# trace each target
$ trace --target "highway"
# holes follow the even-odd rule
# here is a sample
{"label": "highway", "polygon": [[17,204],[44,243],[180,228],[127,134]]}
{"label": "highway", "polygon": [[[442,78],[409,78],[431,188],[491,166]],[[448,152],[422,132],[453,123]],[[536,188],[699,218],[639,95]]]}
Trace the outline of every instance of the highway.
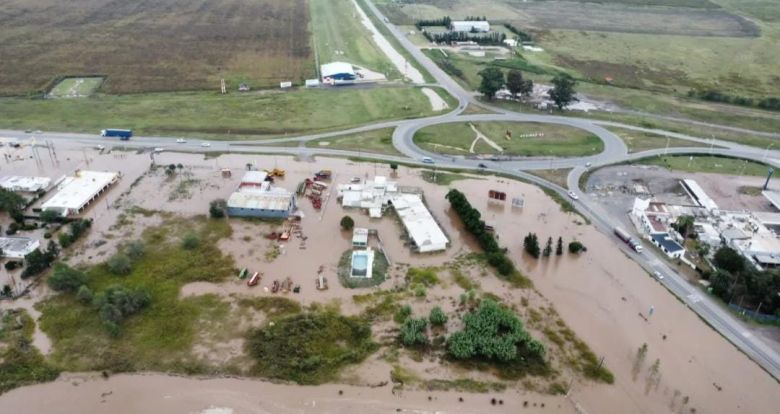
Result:
{"label": "highway", "polygon": [[[458,99],[458,107],[451,112],[437,116],[410,120],[380,122],[340,131],[301,136],[249,141],[212,141],[182,137],[135,137],[120,144],[128,147],[155,148],[185,152],[231,152],[285,154],[304,156],[323,155],[370,158],[383,161],[422,165],[420,161],[424,156],[434,158],[436,167],[473,170],[484,164],[487,171],[512,176],[552,190],[566,198],[569,189],[578,195],[578,200],[572,200],[574,207],[598,229],[609,236],[618,220],[610,216],[592,199],[579,188],[580,177],[590,168],[594,168],[636,159],[667,154],[707,154],[731,156],[764,162],[780,168],[780,152],[741,145],[732,142],[708,139],[655,129],[650,129],[614,122],[550,115],[518,113],[490,106],[476,100],[473,94],[463,88],[429,59],[386,19],[370,0],[365,0],[370,12],[374,13],[401,45],[436,79],[436,83]],[[486,122],[491,121],[510,121],[558,124],[586,130],[601,138],[604,143],[604,151],[593,156],[568,158],[532,158],[503,161],[470,159],[436,154],[422,150],[413,141],[415,133],[423,127],[454,122]],[[744,323],[725,310],[713,300],[667,266],[665,260],[649,248],[642,255],[629,251],[620,243],[619,247],[649,273],[660,272],[664,277],[660,282],[704,320],[775,378],[780,380],[780,355],[758,337],[751,335]],[[303,146],[306,141],[374,130],[394,127],[393,144],[403,157]],[[629,154],[626,145],[619,137],[607,130],[607,126],[631,129],[711,145],[703,147],[657,149]],[[106,145],[107,139],[95,134],[82,134],[45,132],[30,134],[22,131],[0,130],[0,136],[28,140],[34,137],[37,142],[50,141],[55,145],[76,145],[89,146]],[[532,170],[549,169],[553,162],[557,169],[572,168],[567,178],[567,189],[526,172]],[[495,114],[460,115],[469,103],[490,109]],[[273,145],[296,141],[302,144],[296,147]],[[175,138],[185,138],[187,143],[174,143]]]}

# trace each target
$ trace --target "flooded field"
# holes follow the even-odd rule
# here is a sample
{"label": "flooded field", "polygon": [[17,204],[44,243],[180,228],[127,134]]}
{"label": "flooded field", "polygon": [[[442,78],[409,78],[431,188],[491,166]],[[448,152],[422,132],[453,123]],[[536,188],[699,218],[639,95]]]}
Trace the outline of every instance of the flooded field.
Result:
{"label": "flooded field", "polygon": [[[570,397],[546,395],[533,378],[519,381],[502,393],[472,394],[457,392],[394,391],[390,374],[393,364],[375,355],[344,371],[336,385],[309,387],[275,384],[253,380],[180,378],[154,374],[113,376],[108,381],[86,374],[71,374],[53,383],[21,388],[0,396],[0,405],[15,413],[38,412],[84,413],[113,412],[251,413],[280,412],[518,412],[576,412],[575,404],[586,412],[771,412],[780,402],[780,387],[772,378],[709,327],[621,252],[613,239],[582,223],[579,216],[566,214],[536,187],[500,178],[477,176],[452,182],[450,186],[464,192],[485,221],[494,222],[499,241],[525,275],[533,281],[534,289],[518,289],[481,268],[472,267],[467,276],[483,292],[492,294],[516,308],[533,336],[544,340],[543,325],[533,321],[534,314],[557,315],[582,339],[615,375],[615,385],[598,384],[573,374],[567,367],[565,355],[546,342],[563,381],[571,385]],[[266,290],[272,280],[290,277],[302,292],[286,296],[304,304],[321,303],[337,305],[345,315],[359,312],[352,296],[377,290],[342,288],[335,273],[340,255],[350,248],[350,236],[339,229],[340,218],[349,213],[358,225],[377,230],[390,262],[389,279],[379,287],[384,291],[402,283],[408,266],[444,266],[476,248],[443,197],[450,188],[423,181],[418,170],[401,167],[395,176],[387,165],[318,157],[315,162],[268,156],[226,155],[208,159],[196,154],[162,153],[155,157],[158,165],[183,164],[172,177],[150,167],[150,154],[123,152],[102,153],[63,148],[58,151],[59,165],[31,160],[12,162],[14,174],[46,175],[53,178],[77,168],[121,171],[123,179],[85,213],[96,220],[92,230],[70,255],[69,263],[96,263],[114,252],[119,243],[136,238],[144,228],[158,224],[166,213],[188,217],[207,214],[209,201],[230,196],[250,162],[255,168],[285,168],[287,175],[275,185],[294,191],[300,181],[321,169],[334,170],[333,184],[383,174],[405,186],[422,187],[429,208],[452,242],[445,253],[425,255],[412,254],[401,237],[402,227],[392,214],[373,221],[362,211],[341,209],[333,193],[318,212],[307,199],[298,200],[304,215],[301,224],[306,239],[294,238],[278,247],[264,235],[281,228],[281,223],[252,220],[230,219],[233,234],[219,242],[219,248],[233,257],[236,267],[264,272],[260,285],[251,288],[237,278],[220,283],[195,282],[184,286],[179,295],[187,297],[213,293],[227,300],[273,295]],[[496,379],[487,372],[469,371],[444,360],[414,359],[402,352],[397,363],[427,379],[473,378],[488,381]],[[417,315],[425,314],[437,304],[448,313],[456,312],[458,296],[464,291],[450,273],[439,271],[442,282],[429,289],[425,297],[409,300]],[[548,237],[582,241],[589,250],[580,256],[566,254],[538,260],[522,255],[523,237],[529,232],[537,233],[542,244]],[[242,343],[230,341],[197,351],[212,361],[226,361],[241,353]],[[520,209],[487,200],[487,190],[506,191],[508,198],[523,197],[526,205]],[[29,307],[49,293],[41,286],[20,303],[2,302],[0,307]],[[327,291],[315,290],[314,280],[321,265],[330,283]],[[374,336],[392,335],[389,322],[373,325]],[[646,359],[638,359],[637,350],[647,343]],[[35,345],[50,348],[42,332]],[[230,168],[232,176],[224,179],[220,170]],[[656,310],[650,319],[644,316],[652,305]],[[491,406],[493,396],[503,404]],[[246,321],[251,326],[263,321]]]}

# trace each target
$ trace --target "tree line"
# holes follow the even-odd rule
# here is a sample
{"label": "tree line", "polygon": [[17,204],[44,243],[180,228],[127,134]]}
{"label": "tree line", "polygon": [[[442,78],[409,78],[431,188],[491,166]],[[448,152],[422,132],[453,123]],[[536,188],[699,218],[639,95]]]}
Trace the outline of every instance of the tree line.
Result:
{"label": "tree line", "polygon": [[737,251],[724,245],[716,251],[713,258],[717,270],[708,275],[713,293],[724,301],[735,304],[741,307],[754,310],[758,313],[774,315],[780,317],[780,273],[776,270],[769,270],[759,271]]}
{"label": "tree line", "polygon": [[414,24],[418,30],[423,30],[423,27],[433,27],[440,26],[449,27],[451,23],[451,18],[448,16],[444,16],[443,18],[437,19],[427,19],[419,20]]}
{"label": "tree line", "polygon": [[688,91],[688,97],[696,98],[707,101],[725,103],[743,106],[754,107],[769,110],[780,111],[780,98],[776,97],[771,97],[760,99],[755,99],[747,97],[727,94],[716,90],[710,89],[701,90],[697,89],[692,89]]}
{"label": "tree line", "polygon": [[504,276],[509,276],[515,273],[516,269],[513,263],[506,255],[506,250],[500,247],[492,233],[488,232],[485,228],[485,223],[481,218],[481,214],[477,209],[473,208],[463,193],[455,189],[451,189],[446,196],[455,211],[463,222],[467,231],[473,235],[485,253],[488,263],[496,269],[498,273]]}
{"label": "tree line", "polygon": [[474,42],[480,45],[503,45],[506,38],[506,34],[497,32],[484,33],[480,34],[461,32],[450,32],[432,33],[427,31],[423,31],[423,35],[430,41],[436,43]]}
{"label": "tree line", "polygon": [[510,23],[503,23],[503,26],[511,32],[516,35],[521,42],[529,42],[533,41],[532,36],[528,33],[523,31]]}

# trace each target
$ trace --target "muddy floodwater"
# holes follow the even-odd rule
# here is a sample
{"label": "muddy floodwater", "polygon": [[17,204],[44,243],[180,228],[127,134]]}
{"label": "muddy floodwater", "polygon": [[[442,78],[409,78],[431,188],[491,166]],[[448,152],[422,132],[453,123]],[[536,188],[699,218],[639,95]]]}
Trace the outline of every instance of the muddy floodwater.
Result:
{"label": "muddy floodwater", "polygon": [[[576,215],[565,213],[537,187],[492,176],[454,181],[450,186],[463,191],[485,220],[494,223],[500,244],[506,247],[522,272],[534,282],[534,291],[513,288],[493,275],[476,276],[483,291],[495,294],[511,306],[532,295],[550,302],[560,316],[616,376],[614,386],[574,378],[569,396],[552,396],[512,388],[496,395],[452,392],[394,392],[388,382],[390,365],[373,357],[346,372],[359,384],[386,384],[377,386],[329,385],[314,387],[274,384],[257,380],[181,378],[157,374],[112,376],[108,381],[91,374],[66,374],[55,382],[20,388],[0,396],[0,413],[126,413],[153,412],[227,414],[232,413],[373,413],[402,412],[431,413],[518,412],[659,413],[663,412],[732,413],[770,413],[780,407],[780,384],[703,322],[626,256],[612,237],[598,232]],[[370,290],[350,290],[339,285],[335,272],[339,256],[350,247],[350,235],[340,232],[338,222],[343,215],[350,214],[359,226],[377,229],[391,263],[390,278],[380,288],[390,288],[402,280],[401,264],[430,267],[445,264],[475,248],[443,198],[450,187],[423,182],[419,171],[402,167],[394,177],[386,164],[358,163],[319,156],[314,163],[280,156],[225,155],[209,159],[197,154],[161,153],[156,158],[161,165],[181,163],[183,167],[173,179],[158,171],[149,172],[150,155],[124,151],[100,154],[93,150],[59,148],[59,166],[44,158],[43,167],[28,159],[3,166],[3,173],[43,175],[55,178],[76,168],[121,171],[124,178],[85,213],[96,221],[87,238],[77,246],[69,261],[95,263],[111,255],[120,241],[137,237],[145,227],[156,225],[161,218],[136,214],[132,227],[116,225],[131,206],[189,216],[206,214],[211,199],[229,197],[249,163],[259,168],[284,168],[288,174],[276,184],[294,191],[298,183],[320,169],[332,169],[335,174],[332,184],[343,183],[354,177],[389,176],[403,185],[423,188],[427,205],[452,242],[445,253],[422,255],[411,253],[400,237],[401,226],[392,215],[372,221],[362,211],[341,209],[333,193],[321,211],[314,210],[309,200],[301,199],[303,240],[294,238],[280,248],[279,256],[269,260],[267,253],[275,244],[263,236],[275,226],[264,222],[230,219],[234,235],[220,241],[220,248],[234,258],[236,265],[264,272],[260,285],[250,289],[242,281],[230,280],[219,284],[197,283],[184,286],[182,297],[208,293],[265,296],[271,280],[289,277],[303,288],[300,294],[288,296],[305,304],[339,301],[343,312],[351,313],[352,295]],[[580,241],[588,247],[587,253],[536,260],[522,255],[523,237],[534,231],[542,244],[549,238]],[[439,303],[449,312],[459,291],[453,283],[430,290],[427,300],[416,305],[415,312],[424,311]],[[487,190],[505,191],[510,199],[521,196],[525,202],[522,208],[487,200]],[[457,373],[435,362],[425,361],[417,369],[438,377],[451,378]],[[21,302],[0,305],[27,308],[50,293],[40,286]],[[330,281],[330,290],[316,291],[313,280],[321,265]],[[647,344],[647,362],[637,370],[635,355],[642,344]],[[46,352],[51,345],[41,332],[34,343]],[[648,366],[657,359],[659,375],[649,381]],[[219,170],[229,168],[233,177],[224,178]],[[652,305],[656,312],[648,319],[646,314]],[[489,400],[494,397],[503,403],[492,406]]]}

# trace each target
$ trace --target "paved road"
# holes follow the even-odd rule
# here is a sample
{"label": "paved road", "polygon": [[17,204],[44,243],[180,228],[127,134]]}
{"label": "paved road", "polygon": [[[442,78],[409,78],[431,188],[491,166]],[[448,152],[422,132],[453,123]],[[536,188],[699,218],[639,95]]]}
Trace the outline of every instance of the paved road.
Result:
{"label": "paved road", "polygon": [[[394,161],[423,165],[419,160],[426,156],[434,159],[439,167],[463,169],[477,169],[483,163],[489,171],[513,176],[550,189],[567,198],[567,189],[526,172],[537,169],[555,168],[573,168],[567,179],[568,187],[580,197],[573,205],[602,232],[611,234],[615,221],[594,201],[579,189],[579,181],[587,162],[596,167],[649,156],[668,154],[713,154],[733,156],[765,162],[780,167],[780,152],[745,146],[725,141],[711,140],[660,130],[643,128],[619,123],[558,116],[523,114],[489,106],[475,100],[472,93],[465,90],[414,46],[398,29],[387,21],[371,1],[367,0],[369,10],[375,13],[397,40],[436,80],[438,84],[459,100],[458,108],[449,113],[422,119],[382,122],[341,131],[255,141],[211,141],[184,137],[188,142],[180,144],[173,143],[174,137],[136,137],[120,144],[130,147],[147,148],[161,147],[184,152],[236,152],[289,154],[307,157],[317,154],[352,157],[361,156],[384,161]],[[526,159],[507,161],[473,160],[462,157],[448,157],[423,151],[413,141],[415,131],[427,126],[453,122],[484,122],[488,121],[518,121],[547,123],[565,125],[586,130],[600,137],[604,142],[605,149],[602,153],[587,157],[556,159]],[[705,295],[697,295],[698,289],[671,270],[655,252],[648,251],[643,254],[628,253],[636,262],[651,273],[657,271],[665,276],[662,283],[708,323],[776,378],[780,380],[780,355],[758,338],[750,335],[745,325]],[[381,155],[324,148],[307,148],[301,145],[292,147],[272,145],[294,141],[302,143],[312,140],[373,130],[394,127],[393,144],[404,156]],[[603,126],[613,126],[654,133],[673,138],[711,144],[710,148],[702,147],[659,149],[629,154],[623,141]],[[90,146],[116,144],[115,139],[101,137],[95,134],[51,133],[29,134],[19,131],[0,130],[0,136],[51,142],[55,145],[73,145]],[[495,114],[459,115],[469,103],[491,109]]]}

